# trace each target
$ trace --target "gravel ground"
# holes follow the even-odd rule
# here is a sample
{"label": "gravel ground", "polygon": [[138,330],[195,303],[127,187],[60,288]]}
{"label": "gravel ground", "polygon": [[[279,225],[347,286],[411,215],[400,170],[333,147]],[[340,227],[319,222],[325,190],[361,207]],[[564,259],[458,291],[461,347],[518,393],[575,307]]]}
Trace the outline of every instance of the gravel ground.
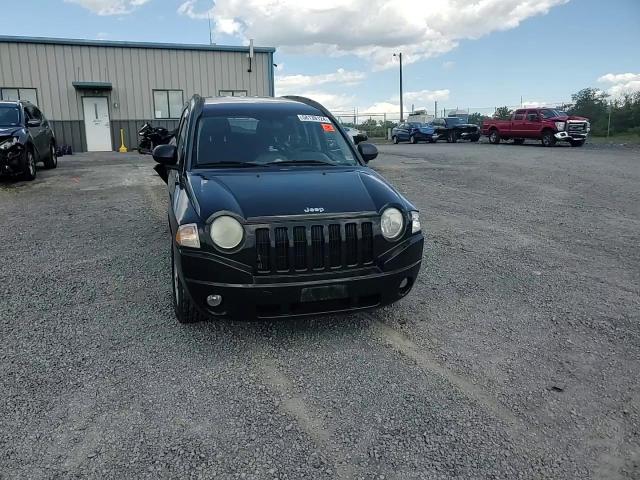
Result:
{"label": "gravel ground", "polygon": [[396,305],[366,314],[267,323],[212,322],[189,326],[178,326],[172,314],[165,187],[153,172],[150,157],[115,154],[62,156],[57,171],[40,170],[35,183],[0,182],[0,244],[4,247],[0,267],[0,478],[205,478],[280,479],[320,478],[405,479],[539,479],[640,479],[640,159],[637,150],[588,146],[581,149],[454,144],[384,145],[373,165],[419,206],[428,237],[422,274],[412,294]]}

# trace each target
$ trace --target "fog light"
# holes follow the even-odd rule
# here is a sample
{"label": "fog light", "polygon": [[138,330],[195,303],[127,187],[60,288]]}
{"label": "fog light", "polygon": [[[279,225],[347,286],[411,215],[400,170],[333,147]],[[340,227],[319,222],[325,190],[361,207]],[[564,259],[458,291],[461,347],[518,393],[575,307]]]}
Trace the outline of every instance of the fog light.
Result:
{"label": "fog light", "polygon": [[222,297],[223,296],[215,294],[217,295],[211,295],[207,296],[207,301],[208,305],[212,307],[216,307],[220,305],[222,302]]}
{"label": "fog light", "polygon": [[399,286],[399,289],[405,289],[408,284],[408,279],[406,278],[404,278],[401,282]]}

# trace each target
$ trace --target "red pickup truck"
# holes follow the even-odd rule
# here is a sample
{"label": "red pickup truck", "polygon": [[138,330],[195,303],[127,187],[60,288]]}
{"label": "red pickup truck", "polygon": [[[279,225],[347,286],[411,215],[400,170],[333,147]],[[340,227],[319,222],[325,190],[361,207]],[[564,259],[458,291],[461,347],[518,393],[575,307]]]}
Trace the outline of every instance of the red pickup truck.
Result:
{"label": "red pickup truck", "polygon": [[553,146],[558,141],[568,141],[574,147],[581,147],[585,142],[591,126],[587,118],[571,116],[562,111],[549,108],[531,108],[515,110],[510,120],[501,120],[491,119],[483,121],[482,134],[488,136],[490,143],[499,144],[501,140],[513,139],[515,144],[523,144],[526,139],[533,139],[540,140],[544,146]]}

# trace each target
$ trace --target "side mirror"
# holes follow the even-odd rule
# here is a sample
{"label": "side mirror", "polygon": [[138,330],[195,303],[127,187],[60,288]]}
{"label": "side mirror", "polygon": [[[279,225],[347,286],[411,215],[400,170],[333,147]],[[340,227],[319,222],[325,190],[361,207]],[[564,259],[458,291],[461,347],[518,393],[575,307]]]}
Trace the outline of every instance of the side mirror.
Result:
{"label": "side mirror", "polygon": [[357,145],[358,150],[361,155],[366,163],[374,159],[378,156],[378,150],[376,146],[370,143],[363,142]]}
{"label": "side mirror", "polygon": [[164,165],[175,165],[177,161],[177,150],[175,145],[166,144],[162,144],[155,147],[152,153],[154,160],[158,163]]}
{"label": "side mirror", "polygon": [[38,127],[41,125],[41,121],[36,119],[31,119],[27,121],[27,127]]}

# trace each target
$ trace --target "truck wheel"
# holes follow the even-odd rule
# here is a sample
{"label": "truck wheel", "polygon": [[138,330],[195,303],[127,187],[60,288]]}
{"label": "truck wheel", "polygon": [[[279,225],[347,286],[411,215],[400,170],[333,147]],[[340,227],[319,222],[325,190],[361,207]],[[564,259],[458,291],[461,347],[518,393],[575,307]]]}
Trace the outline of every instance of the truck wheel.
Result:
{"label": "truck wheel", "polygon": [[470,138],[470,141],[473,142],[478,142],[480,138],[480,136],[474,136]]}
{"label": "truck wheel", "polygon": [[585,144],[585,140],[572,140],[570,143],[572,147],[581,147]]}
{"label": "truck wheel", "polygon": [[398,140],[397,136],[393,136],[392,138],[392,142],[395,144],[398,144]]}
{"label": "truck wheel", "polygon": [[55,146],[52,143],[50,146],[49,158],[44,161],[44,164],[45,168],[50,169],[55,169],[57,166],[57,155]]}
{"label": "truck wheel", "polygon": [[179,323],[186,324],[199,322],[205,319],[204,317],[196,307],[188,294],[184,289],[182,284],[179,278],[175,262],[175,257],[172,245],[171,250],[172,276],[172,281],[173,301],[176,317]]}
{"label": "truck wheel", "polygon": [[450,132],[449,132],[447,136],[447,143],[456,143],[457,141],[457,136],[456,132],[452,132],[454,131]]}
{"label": "truck wheel", "polygon": [[556,138],[551,130],[547,130],[543,132],[541,142],[542,140],[542,145],[546,147],[550,147],[554,146],[556,142]]}
{"label": "truck wheel", "polygon": [[411,144],[415,144],[418,143],[418,142],[414,135],[411,135],[410,138],[410,142]]}
{"label": "truck wheel", "polygon": [[497,129],[492,129],[489,136],[489,142],[493,144],[499,144],[501,139]]}
{"label": "truck wheel", "polygon": [[516,138],[513,140],[515,145],[523,145],[525,143],[525,139],[517,138]]}
{"label": "truck wheel", "polygon": [[35,157],[33,152],[30,147],[26,152],[26,159],[25,170],[23,174],[23,179],[29,181],[33,181],[36,177],[36,171],[37,173],[36,166]]}

